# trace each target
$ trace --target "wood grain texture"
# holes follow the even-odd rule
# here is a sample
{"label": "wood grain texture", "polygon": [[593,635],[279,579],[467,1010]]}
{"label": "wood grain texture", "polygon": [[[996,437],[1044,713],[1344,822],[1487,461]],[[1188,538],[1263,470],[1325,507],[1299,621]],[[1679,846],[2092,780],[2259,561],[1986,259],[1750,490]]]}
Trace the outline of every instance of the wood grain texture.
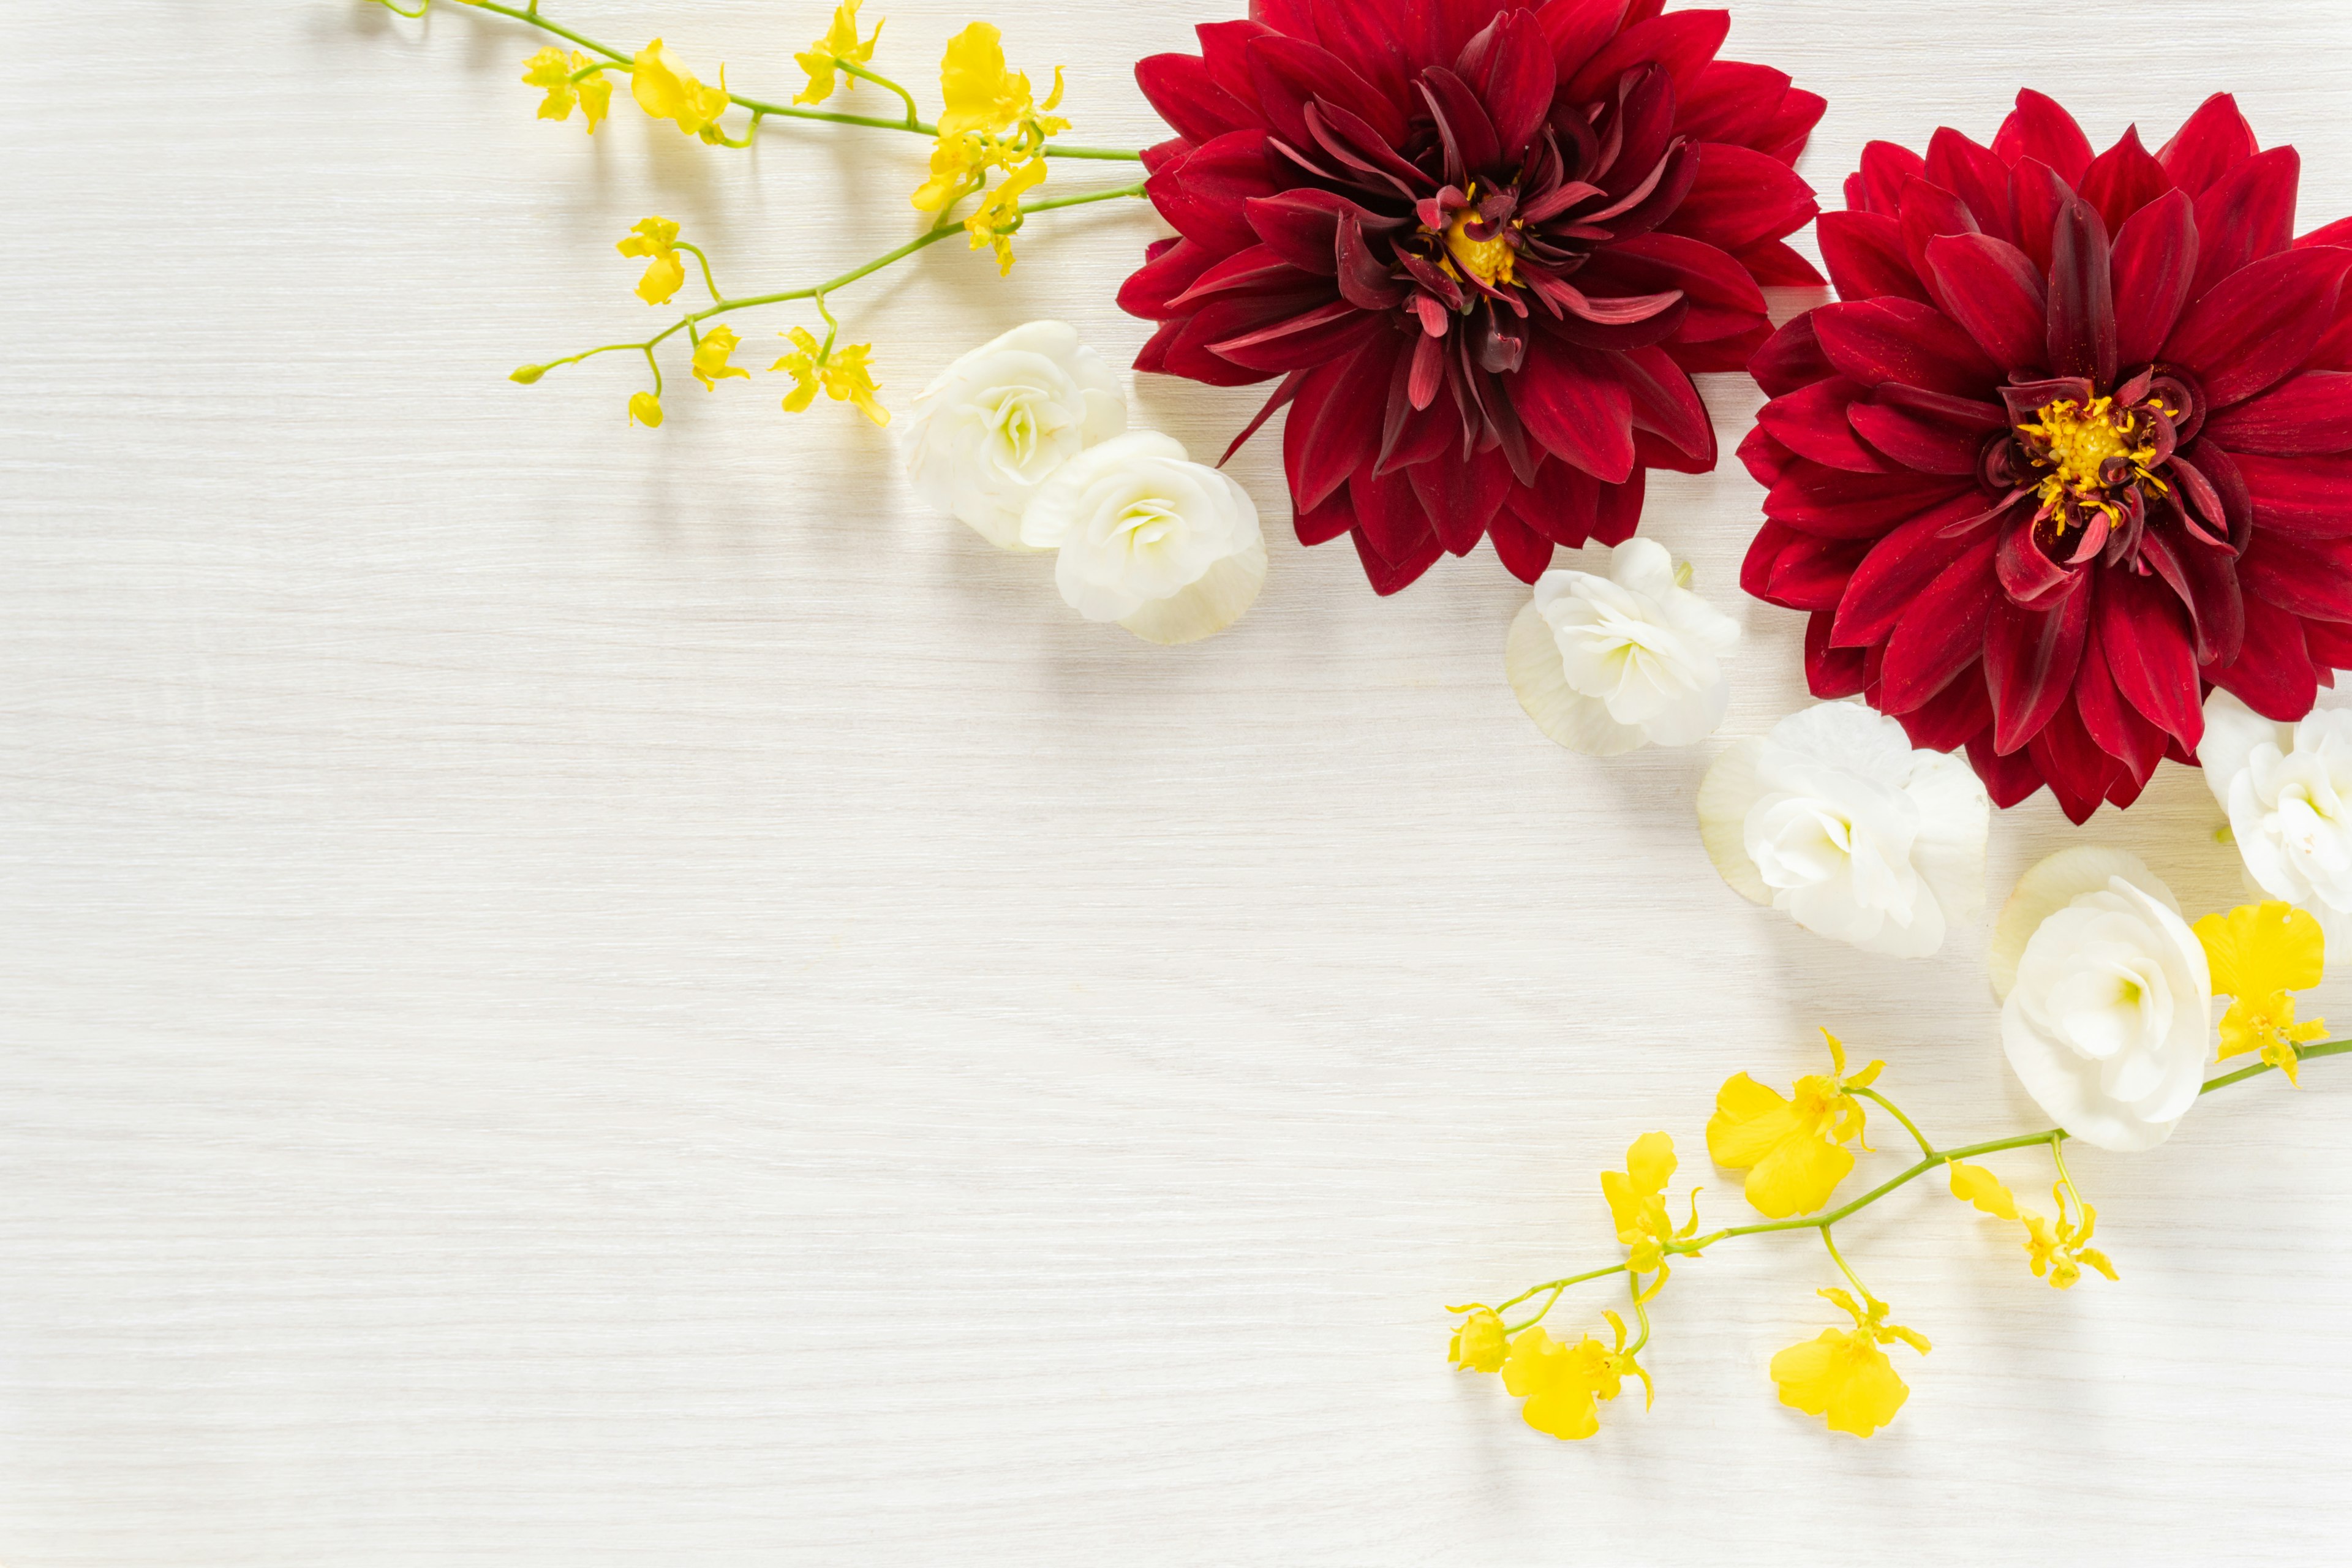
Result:
{"label": "wood grain texture", "polygon": [[[777,127],[745,154],[698,147],[625,106],[600,137],[531,119],[520,29],[447,8],[418,26],[343,0],[218,7],[118,0],[97,8],[11,5],[0,195],[16,240],[0,329],[0,1559],[15,1568],[140,1565],[1810,1563],[1826,1559],[2320,1563],[2352,1531],[2347,1492],[2351,1072],[2234,1090],[2147,1157],[2080,1159],[2123,1281],[2052,1293],[2011,1247],[1927,1186],[1849,1226],[1852,1256],[1935,1347],[1898,1425],[1864,1447],[1777,1406],[1764,1363],[1829,1321],[1826,1261],[1802,1240],[1729,1247],[1679,1271],[1659,1310],[1656,1411],[1621,1402],[1591,1445],[1534,1436],[1493,1384],[1447,1372],[1440,1307],[1612,1254],[1592,1176],[1648,1128],[1673,1130],[1717,1216],[1738,1212],[1697,1136],[1722,1077],[1809,1070],[1816,1024],[1892,1062],[1886,1082],[1931,1129],[1984,1137],[2037,1123],[2000,1062],[1977,930],[1919,963],[1858,958],[1738,900],[1700,854],[1690,798],[1715,746],[1594,763],[1547,743],[1506,688],[1500,647],[1522,590],[1485,552],[1379,603],[1347,550],[1291,543],[1272,440],[1234,468],[1269,512],[1272,581],[1233,634],[1167,653],[1066,612],[1041,562],[1003,556],[911,502],[885,437],[835,405],[788,419],[769,380],[708,396],[677,374],[662,432],[625,428],[625,363],[508,385],[509,367],[627,334],[649,319],[611,241],[649,210],[681,219],[738,289],[814,280],[908,233],[920,142]],[[1867,139],[1991,127],[2020,84],[2060,94],[2104,145],[2133,117],[2159,137],[2219,87],[2305,154],[2306,225],[2352,210],[2344,0],[1779,0],[1738,11],[1731,52],[1783,66],[1833,103],[1804,169],[1832,188]],[[1144,335],[1111,296],[1156,223],[1140,206],[1038,218],[1012,279],[948,246],[844,300],[898,406],[954,353],[1026,318],[1059,313],[1122,364]],[[1127,67],[1239,5],[1009,0],[995,10],[1016,63],[1071,65],[1071,111],[1088,140],[1138,145],[1154,133]],[[1656,485],[1650,523],[1748,629],[1727,736],[1759,732],[1801,700],[1797,617],[1737,600],[1758,492],[1733,466]],[[2169,766],[2142,807],[2074,831],[2044,800],[1997,821],[1991,889],[2068,842],[2136,848],[2199,908],[2239,890],[2200,780]],[[573,1],[562,14],[627,43],[654,32],[739,86],[787,93],[822,0]],[[1213,451],[1253,397],[1158,382],[1135,387],[1138,416]],[[881,61],[919,80],[966,5],[893,5]],[[1759,399],[1724,376],[1706,387],[1729,449]]]}

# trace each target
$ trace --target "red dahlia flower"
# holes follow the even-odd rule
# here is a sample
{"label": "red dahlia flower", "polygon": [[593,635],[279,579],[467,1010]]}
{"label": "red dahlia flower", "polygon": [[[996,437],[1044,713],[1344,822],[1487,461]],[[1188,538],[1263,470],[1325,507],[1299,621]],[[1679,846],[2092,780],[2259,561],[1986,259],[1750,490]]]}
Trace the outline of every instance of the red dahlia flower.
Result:
{"label": "red dahlia flower", "polygon": [[1849,211],[1822,217],[1819,239],[1842,301],[1797,318],[1751,363],[1772,399],[1740,454],[1769,492],[1743,578],[1750,594],[1811,614],[1807,671],[1816,696],[1863,695],[1927,748],[1966,750],[1997,803],[2010,806],[2047,784],[2073,820],[2136,800],[2163,756],[2193,763],[2206,690],[2217,685],[2281,722],[2305,715],[2333,667],[2352,665],[2352,296],[2338,298],[2352,258],[2352,221],[2294,239],[2299,159],[2290,147],[2263,151],[2230,97],[2214,97],[2155,155],[2131,132],[2096,158],[2074,120],[2050,100],[2028,91],[1989,149],[1941,129],[1926,156],[1874,142],[1846,188]]}
{"label": "red dahlia flower", "polygon": [[1790,168],[1824,105],[1775,69],[1714,59],[1728,24],[1721,10],[1659,15],[1664,0],[1254,0],[1251,20],[1201,26],[1202,56],[1158,55],[1138,65],[1142,90],[1180,136],[1148,152],[1150,198],[1181,237],[1157,244],[1119,296],[1129,312],[1162,322],[1136,365],[1223,386],[1284,378],[1258,421],[1289,403],[1285,460],[1301,542],[1312,545],[1351,532],[1374,588],[1388,595],[1487,535],[1508,569],[1532,582],[1559,544],[1623,541],[1638,523],[1646,467],[1706,472],[1717,459],[1712,426],[1686,372],[1738,368],[1769,331],[1759,284],[1821,280],[1781,240],[1817,211],[1811,190]]}

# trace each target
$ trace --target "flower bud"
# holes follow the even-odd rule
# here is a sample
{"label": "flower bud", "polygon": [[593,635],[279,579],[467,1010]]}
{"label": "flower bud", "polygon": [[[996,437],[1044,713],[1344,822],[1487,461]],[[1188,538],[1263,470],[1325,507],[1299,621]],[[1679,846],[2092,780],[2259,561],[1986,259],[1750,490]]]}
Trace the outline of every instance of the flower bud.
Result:
{"label": "flower bud", "polygon": [[541,379],[546,372],[546,366],[529,364],[518,368],[510,374],[509,380],[520,384],[532,384]]}

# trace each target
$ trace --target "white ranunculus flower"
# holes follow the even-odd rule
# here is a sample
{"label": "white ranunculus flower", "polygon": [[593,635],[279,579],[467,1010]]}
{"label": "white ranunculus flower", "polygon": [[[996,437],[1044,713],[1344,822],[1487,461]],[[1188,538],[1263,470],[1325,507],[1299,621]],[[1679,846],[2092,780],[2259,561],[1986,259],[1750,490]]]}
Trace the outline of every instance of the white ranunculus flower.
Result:
{"label": "white ranunculus flower", "polygon": [[1989,952],[1995,992],[2003,999],[2002,1038],[2007,1058],[2030,1094],[2070,1135],[2101,1148],[2129,1152],[2160,1144],[2198,1099],[2212,1046],[2212,987],[2206,952],[2168,889],[2134,855],[2085,847],[2054,854],[2025,875],[1997,921]]}
{"label": "white ranunculus flower", "polygon": [[1141,432],[1114,437],[1075,457],[1040,488],[1025,512],[1020,537],[1031,548],[1058,550],[1055,577],[1065,600],[1091,620],[1116,621],[1142,638],[1163,645],[1193,641],[1226,628],[1251,605],[1263,585],[1268,562],[1256,508],[1244,488],[1219,470],[1190,461],[1182,443],[1162,434]]}
{"label": "white ranunculus flower", "polygon": [[906,433],[908,468],[919,494],[1002,548],[1019,550],[1021,518],[1036,489],[1070,458],[1127,429],[1127,409],[1117,377],[1107,362],[1079,341],[1076,329],[1062,321],[1041,321],[1020,327],[961,356],[917,397]]}
{"label": "white ranunculus flower", "polygon": [[1738,642],[1739,626],[1680,584],[1670,554],[1655,542],[1635,538],[1614,549],[1608,577],[1570,569],[1546,572],[1512,625],[1507,645],[1507,668],[1514,692],[1545,734],[1565,748],[1599,757],[1622,754],[1646,744],[1687,745],[1711,733],[1721,721],[1729,698],[1719,658]]}
{"label": "white ranunculus flower", "polygon": [[2352,710],[2315,710],[2296,724],[2278,724],[2259,716],[2236,697],[2217,689],[2207,700],[2205,735],[2198,750],[2207,784],[2230,817],[2231,831],[2252,881],[2266,895],[2302,907],[2321,921],[2331,952],[2352,942]]}
{"label": "white ranunculus flower", "polygon": [[1717,868],[1733,888],[1754,901],[1786,910],[1804,928],[1873,952],[1915,958],[1937,952],[1951,923],[1974,921],[1981,911],[1990,804],[1984,787],[1963,759],[1912,748],[1900,723],[1854,703],[1835,701],[1801,711],[1781,721],[1766,739],[1741,741],[1716,763],[1700,788],[1698,808],[1703,839]]}

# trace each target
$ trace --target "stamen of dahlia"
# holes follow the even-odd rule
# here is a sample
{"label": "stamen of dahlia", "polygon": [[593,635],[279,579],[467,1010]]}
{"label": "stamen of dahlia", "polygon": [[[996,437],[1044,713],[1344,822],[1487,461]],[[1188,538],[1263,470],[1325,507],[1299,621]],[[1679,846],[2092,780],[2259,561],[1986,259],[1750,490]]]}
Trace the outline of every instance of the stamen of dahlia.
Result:
{"label": "stamen of dahlia", "polygon": [[2129,409],[2119,409],[2112,396],[2098,396],[2084,405],[2071,399],[2059,399],[2038,409],[2033,420],[2016,426],[2025,451],[2046,474],[2036,489],[2044,512],[2058,519],[2062,532],[2068,523],[2068,504],[2119,521],[2119,510],[2111,492],[2136,482],[2156,480],[2148,467],[2158,458],[2155,444],[2139,440],[2139,422]]}
{"label": "stamen of dahlia", "polygon": [[1465,208],[1455,215],[1444,232],[1444,243],[1449,257],[1463,269],[1486,286],[1516,285],[1516,250],[1507,237],[1508,227],[1500,228],[1490,237],[1484,239],[1472,238],[1466,231],[1473,225],[1482,221],[1475,208]]}

